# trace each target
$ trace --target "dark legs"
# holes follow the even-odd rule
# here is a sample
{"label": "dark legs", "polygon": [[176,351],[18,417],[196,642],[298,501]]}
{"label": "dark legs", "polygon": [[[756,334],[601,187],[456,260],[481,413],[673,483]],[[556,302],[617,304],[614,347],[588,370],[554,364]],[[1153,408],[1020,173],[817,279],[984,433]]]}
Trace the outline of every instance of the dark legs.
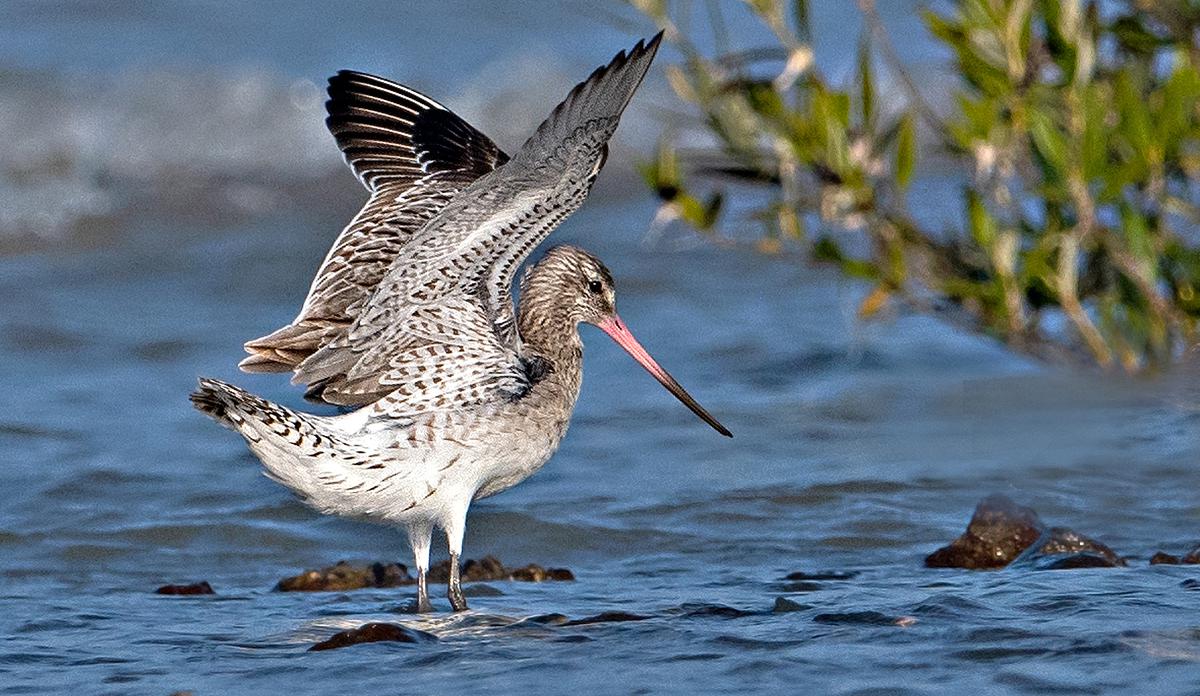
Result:
{"label": "dark legs", "polygon": [[428,597],[427,578],[432,531],[431,525],[413,525],[408,531],[418,575],[418,595],[417,612],[426,613],[435,611]]}
{"label": "dark legs", "polygon": [[417,613],[429,613],[435,611],[429,599],[427,584],[427,571],[423,568],[418,568],[418,596]]}
{"label": "dark legs", "polygon": [[[450,571],[448,585],[448,598],[454,611],[464,611],[469,608],[461,588],[461,575],[460,560],[466,513],[465,506],[461,511],[457,511],[445,524],[447,544],[450,552]],[[427,577],[432,531],[432,524],[418,523],[408,527],[409,540],[412,547],[418,578],[418,592],[417,611],[422,613],[435,611],[429,599]]]}
{"label": "dark legs", "polygon": [[469,608],[461,589],[460,574],[460,562],[467,510],[467,505],[463,505],[460,509],[456,509],[445,519],[443,527],[446,534],[447,545],[450,556],[450,577],[448,587],[448,597],[454,611],[464,611]]}
{"label": "dark legs", "polygon": [[463,611],[468,609],[466,601],[461,589],[459,555],[451,551],[450,560],[450,574],[448,586],[448,596],[451,604],[454,611]]}

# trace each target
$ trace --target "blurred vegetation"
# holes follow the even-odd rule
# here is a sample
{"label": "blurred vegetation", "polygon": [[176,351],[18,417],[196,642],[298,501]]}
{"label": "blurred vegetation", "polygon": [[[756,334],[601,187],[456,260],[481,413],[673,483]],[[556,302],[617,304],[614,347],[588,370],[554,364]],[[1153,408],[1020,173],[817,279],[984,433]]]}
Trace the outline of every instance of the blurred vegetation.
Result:
{"label": "blurred vegetation", "polygon": [[[663,27],[685,60],[667,73],[676,95],[699,109],[709,147],[686,151],[670,136],[642,172],[664,203],[663,213],[713,235],[731,215],[721,203],[736,189],[755,203],[749,218],[763,229],[758,245],[767,251],[794,247],[872,285],[859,310],[867,317],[892,304],[933,313],[1031,355],[1138,371],[1165,365],[1195,343],[1200,314],[1197,183],[1200,161],[1200,0],[1134,0],[1101,4],[1071,0],[954,0],[923,16],[930,34],[953,53],[957,87],[952,105],[937,112],[925,103],[908,72],[900,65],[871,0],[858,0],[866,28],[857,45],[857,72],[851,86],[832,85],[813,60],[807,1],[748,0],[734,11],[750,12],[764,23],[774,38],[771,46],[703,55],[678,14],[702,15],[718,46],[724,44],[720,6],[682,7],[660,0],[629,0]],[[906,193],[931,151],[961,173],[962,198],[940,201],[948,219],[962,219],[958,229],[930,229],[910,215]],[[884,108],[876,73],[881,65],[905,97]],[[853,46],[854,36],[833,38]]]}

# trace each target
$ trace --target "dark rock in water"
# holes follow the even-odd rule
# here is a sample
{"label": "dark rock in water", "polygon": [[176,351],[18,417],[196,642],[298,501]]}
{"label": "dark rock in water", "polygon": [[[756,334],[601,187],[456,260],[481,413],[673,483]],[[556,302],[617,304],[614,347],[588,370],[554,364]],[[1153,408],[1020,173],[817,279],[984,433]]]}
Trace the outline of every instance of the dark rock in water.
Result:
{"label": "dark rock in water", "polygon": [[482,583],[476,583],[462,589],[466,597],[497,597],[505,595],[502,591],[490,585]]}
{"label": "dark rock in water", "polygon": [[557,581],[574,581],[575,577],[569,569],[561,568],[551,568],[547,569],[535,564],[531,564],[521,568],[512,570],[510,575],[513,580],[530,582]]}
{"label": "dark rock in water", "polygon": [[1024,552],[1019,560],[1023,563],[1029,563],[1040,570],[1056,570],[1086,568],[1124,567],[1127,563],[1110,548],[1099,542],[1068,528],[1056,527],[1050,529],[1029,548]]}
{"label": "dark rock in water", "polygon": [[834,613],[825,613],[814,616],[813,621],[818,623],[835,624],[880,625],[898,625],[905,617],[892,616],[874,611],[855,611],[857,612]]}
{"label": "dark rock in water", "polygon": [[[555,568],[547,569],[534,563],[517,569],[508,569],[494,556],[489,555],[479,560],[467,560],[461,567],[462,582],[496,581],[509,580],[531,582],[542,582],[547,580],[562,581],[574,580],[574,574],[568,569]],[[450,560],[444,560],[431,566],[428,576],[430,583],[448,583],[450,568]]]}
{"label": "dark rock in water", "polygon": [[784,592],[793,593],[805,593],[823,590],[825,586],[817,582],[807,581],[799,581],[801,582],[784,583],[778,589]]}
{"label": "dark rock in water", "polygon": [[548,614],[538,615],[527,618],[515,625],[526,622],[541,625],[552,625],[554,626],[563,625],[569,622],[569,618],[565,615],[557,613],[550,613]]}
{"label": "dark rock in water", "polygon": [[1092,553],[1077,553],[1048,557],[1036,563],[1035,567],[1039,570],[1062,570],[1092,568],[1107,568],[1118,567],[1111,560],[1101,555]]}
{"label": "dark rock in water", "polygon": [[1199,545],[1182,558],[1182,562],[1185,564],[1200,564],[1200,545]]}
{"label": "dark rock in water", "polygon": [[362,643],[386,641],[408,643],[420,643],[438,640],[435,635],[390,623],[369,623],[359,627],[339,632],[328,639],[310,647],[308,651],[320,651],[340,648]]}
{"label": "dark rock in water", "polygon": [[[279,581],[275,589],[279,591],[342,591],[366,588],[387,588],[416,584],[416,579],[410,575],[405,565],[396,563],[376,563],[369,566],[358,566],[342,561],[335,565],[318,570],[308,570],[296,576]],[[490,555],[478,560],[467,560],[461,567],[461,576],[464,583],[513,580],[536,582],[548,580],[575,580],[571,570],[556,568],[547,569],[535,564],[515,569],[506,569],[498,559]],[[449,580],[450,560],[444,560],[431,566],[428,572],[428,582],[445,584]]]}
{"label": "dark rock in water", "polygon": [[1181,562],[1179,557],[1166,553],[1162,551],[1158,551],[1149,559],[1149,565],[1166,564],[1177,565]]}
{"label": "dark rock in water", "polygon": [[697,618],[703,617],[738,618],[754,615],[758,613],[724,605],[699,603],[685,603],[678,608],[679,612],[688,617]]}
{"label": "dark rock in water", "polygon": [[341,560],[336,565],[317,570],[308,570],[296,576],[280,580],[275,587],[276,591],[342,591],[366,588],[388,588],[415,584],[416,580],[409,575],[406,566],[396,563],[376,563],[369,566],[356,566]]}
{"label": "dark rock in water", "polygon": [[618,622],[639,621],[650,619],[650,616],[634,614],[620,611],[608,611],[594,616],[568,621],[559,625],[566,626],[576,626],[600,623]]}
{"label": "dark rock in water", "polygon": [[478,560],[471,559],[464,562],[461,569],[461,577],[464,582],[473,582],[493,580],[505,580],[509,578],[509,572],[497,558],[490,555]]}
{"label": "dark rock in water", "polygon": [[858,572],[854,571],[834,572],[826,572],[810,573],[798,571],[787,575],[784,579],[791,581],[827,581],[848,580],[857,576]]}
{"label": "dark rock in water", "polygon": [[967,528],[966,532],[946,546],[930,554],[925,561],[926,567],[946,567],[976,569],[1000,568],[1006,566],[1041,537],[1045,528],[1039,517],[1032,509],[1018,505],[1004,495],[991,495],[979,503]]}
{"label": "dark rock in water", "polygon": [[166,595],[212,595],[216,593],[207,581],[201,581],[201,582],[189,584],[170,584],[161,586],[155,590],[155,594]]}
{"label": "dark rock in water", "polygon": [[1186,590],[1200,590],[1200,580],[1193,578],[1189,578],[1184,580],[1180,583],[1180,587]]}
{"label": "dark rock in water", "polygon": [[784,597],[777,597],[772,610],[775,613],[783,613],[805,611],[814,608],[810,605],[799,603]]}

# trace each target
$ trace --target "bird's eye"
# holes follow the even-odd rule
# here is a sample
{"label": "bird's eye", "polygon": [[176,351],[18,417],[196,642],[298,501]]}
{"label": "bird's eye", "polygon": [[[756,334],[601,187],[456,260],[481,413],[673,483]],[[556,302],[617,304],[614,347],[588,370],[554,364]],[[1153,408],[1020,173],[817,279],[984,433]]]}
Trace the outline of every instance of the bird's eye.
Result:
{"label": "bird's eye", "polygon": [[594,294],[598,294],[603,290],[602,285],[600,281],[596,280],[591,280],[588,284],[588,291]]}

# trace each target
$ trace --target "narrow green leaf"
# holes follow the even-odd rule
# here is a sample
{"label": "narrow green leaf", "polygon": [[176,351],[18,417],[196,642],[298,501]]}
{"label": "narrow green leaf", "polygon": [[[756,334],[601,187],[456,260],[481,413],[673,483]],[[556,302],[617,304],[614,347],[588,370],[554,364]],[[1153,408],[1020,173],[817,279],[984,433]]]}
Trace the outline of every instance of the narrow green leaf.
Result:
{"label": "narrow green leaf", "polygon": [[862,124],[866,130],[873,132],[875,119],[874,88],[874,83],[871,65],[871,53],[868,33],[864,32],[859,42],[858,51],[858,79],[860,86],[860,103]]}
{"label": "narrow green leaf", "polygon": [[917,155],[917,141],[915,127],[915,119],[910,111],[901,118],[897,138],[895,166],[895,173],[896,181],[901,189],[906,189],[911,181],[914,172]]}
{"label": "narrow green leaf", "polygon": [[1067,147],[1064,135],[1048,114],[1043,111],[1033,111],[1030,115],[1030,132],[1034,145],[1048,170],[1047,174],[1057,179],[1065,179],[1067,167]]}

